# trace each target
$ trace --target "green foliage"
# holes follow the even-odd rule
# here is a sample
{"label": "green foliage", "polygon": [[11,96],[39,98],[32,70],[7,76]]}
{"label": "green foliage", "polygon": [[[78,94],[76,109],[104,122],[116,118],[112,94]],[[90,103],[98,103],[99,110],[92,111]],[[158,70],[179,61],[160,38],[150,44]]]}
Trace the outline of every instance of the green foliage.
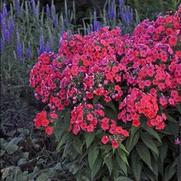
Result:
{"label": "green foliage", "polygon": [[142,0],[127,0],[126,2],[130,5],[136,9],[136,13],[140,20],[142,20],[146,18],[152,19],[156,17],[158,14],[163,13],[163,14],[168,11],[175,11],[177,8],[180,2],[179,0],[146,0],[148,1]]}
{"label": "green foliage", "polygon": [[[53,178],[60,178],[67,181],[68,176],[73,181],[72,175],[68,174],[67,177],[61,177],[60,172],[66,174],[65,168],[74,175],[78,181],[102,180],[121,181],[141,181],[152,180],[175,181],[180,178],[179,151],[178,146],[173,144],[175,138],[179,133],[178,119],[181,113],[179,104],[178,109],[171,113],[168,112],[168,126],[163,132],[159,133],[152,129],[145,126],[138,128],[132,128],[128,139],[121,144],[118,150],[113,150],[110,145],[102,145],[96,140],[100,140],[100,133],[74,136],[70,135],[68,131],[70,115],[70,110],[66,110],[61,116],[61,120],[54,123],[56,128],[55,133],[57,143],[57,147],[52,149],[45,148],[45,138],[32,138],[32,134],[27,129],[27,134],[21,130],[18,131],[18,134],[11,137],[0,139],[1,149],[0,155],[2,168],[1,171],[3,180],[50,180]],[[20,96],[25,95],[29,95],[28,79],[29,71],[33,65],[38,54],[37,49],[39,46],[39,38],[41,33],[43,33],[45,40],[50,42],[52,50],[57,51],[59,41],[59,37],[62,27],[62,22],[63,16],[59,17],[59,26],[55,27],[51,18],[46,17],[42,10],[39,18],[35,17],[30,9],[22,9],[20,16],[15,13],[14,6],[10,6],[11,15],[15,20],[15,29],[11,41],[4,46],[1,52],[1,90],[3,94],[8,93]],[[171,10],[175,10],[179,0],[160,1],[147,1],[131,0],[127,3],[136,8],[137,18],[142,19],[146,17],[153,18],[161,11]],[[23,60],[19,60],[16,54],[17,32],[19,33],[23,46]],[[100,14],[104,25],[108,25],[113,26],[117,25],[121,26],[121,21],[107,22],[105,8]],[[112,104],[106,104],[106,111],[109,112],[110,117],[114,117],[116,110]],[[81,32],[84,28],[77,25],[70,25],[66,28],[72,31],[80,27],[80,29],[75,31]],[[31,47],[32,58],[25,56],[26,48]],[[47,141],[54,145],[56,141]],[[87,19],[92,20],[92,15]],[[25,2],[24,7],[28,7]],[[84,22],[86,27],[89,26]]]}
{"label": "green foliage", "polygon": [[[1,162],[0,160],[1,168],[2,180],[5,181],[13,181],[11,180],[24,181],[35,180],[39,181],[46,180],[59,179],[65,181],[69,180],[73,181],[74,177],[68,172],[64,162],[60,158],[59,153],[55,151],[54,152],[55,148],[51,148],[46,142],[44,135],[36,135],[34,132],[34,137],[32,137],[32,131],[25,129],[18,129],[12,136],[5,139],[3,138],[0,139],[1,149],[0,156]],[[55,146],[55,142],[53,140],[49,140],[49,144],[51,144],[51,146]]]}
{"label": "green foliage", "polygon": [[[90,133],[73,136],[67,132],[64,132],[59,142],[58,149],[63,155],[63,159],[67,161],[69,170],[74,176],[75,174],[76,179],[81,181],[86,180],[94,180],[96,181],[101,179],[106,181],[106,179],[115,181],[120,180],[125,180],[143,181],[150,180],[157,181],[161,180],[176,181],[177,177],[179,174],[179,167],[178,146],[173,144],[175,137],[178,133],[178,129],[175,129],[177,132],[173,134],[169,132],[162,132],[158,133],[152,128],[148,128],[143,123],[142,127],[138,128],[132,127],[129,138],[123,142],[117,150],[112,149],[111,145],[103,145],[97,141],[100,140],[100,134],[99,132],[92,134]],[[175,118],[172,117],[173,114],[170,114],[168,121],[168,130],[170,130],[170,120],[175,122],[175,127],[178,127],[178,123]],[[175,109],[175,116],[178,117],[179,116],[179,112]],[[58,123],[62,125],[61,121]]]}

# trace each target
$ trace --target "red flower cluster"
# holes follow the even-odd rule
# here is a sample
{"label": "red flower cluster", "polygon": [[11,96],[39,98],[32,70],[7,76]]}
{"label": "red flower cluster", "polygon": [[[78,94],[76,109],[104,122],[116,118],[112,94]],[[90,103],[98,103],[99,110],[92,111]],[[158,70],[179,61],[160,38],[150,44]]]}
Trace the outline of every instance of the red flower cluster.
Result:
{"label": "red flower cluster", "polygon": [[50,118],[51,118],[53,119],[48,119],[47,116],[47,112],[45,111],[41,111],[43,112],[39,112],[36,116],[34,120],[35,124],[35,127],[38,128],[42,126],[42,128],[43,126],[47,135],[51,135],[52,134],[54,129],[53,128],[52,126],[49,126],[50,123],[54,121],[52,120],[57,118],[57,114],[52,112],[51,114],[50,112]]}
{"label": "red flower cluster", "polygon": [[[70,130],[73,134],[77,135],[81,132],[95,132],[101,129],[103,137],[101,141],[104,145],[111,141],[113,148],[117,148],[122,140],[129,136],[129,130],[130,126],[140,126],[142,121],[146,121],[147,125],[158,130],[164,129],[166,120],[165,109],[176,105],[181,102],[181,96],[179,92],[181,84],[181,5],[178,11],[173,15],[160,16],[154,21],[145,20],[136,27],[132,35],[122,35],[121,30],[117,27],[111,30],[107,26],[86,36],[64,34],[58,54],[50,53],[44,53],[39,57],[37,62],[31,71],[30,78],[30,84],[35,90],[35,96],[39,99],[48,104],[51,111],[61,111],[67,108],[71,109]],[[37,114],[35,121],[35,127],[43,126],[48,130],[47,133],[51,132],[49,125],[51,122],[46,119],[46,115],[44,111]],[[118,114],[113,120],[110,116],[110,110],[112,110],[112,114]]]}

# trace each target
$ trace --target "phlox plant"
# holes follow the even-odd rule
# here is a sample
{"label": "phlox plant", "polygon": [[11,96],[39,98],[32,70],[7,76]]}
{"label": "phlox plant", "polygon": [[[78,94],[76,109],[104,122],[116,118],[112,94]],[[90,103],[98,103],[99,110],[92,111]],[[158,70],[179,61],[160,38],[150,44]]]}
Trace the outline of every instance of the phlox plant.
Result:
{"label": "phlox plant", "polygon": [[[153,21],[145,20],[136,26],[132,34],[122,34],[121,29],[117,27],[111,29],[105,26],[96,31],[84,36],[78,34],[70,35],[64,33],[59,49],[58,53],[48,52],[40,55],[30,74],[30,84],[33,88],[35,93],[35,97],[47,105],[47,107],[36,115],[34,122],[36,128],[43,128],[48,135],[55,133],[58,143],[58,149],[62,151],[62,156],[71,162],[70,169],[78,180],[119,180],[123,179],[140,181],[141,180],[169,180],[176,173],[172,171],[175,168],[176,162],[169,168],[171,173],[164,173],[162,166],[158,169],[159,159],[164,160],[163,155],[159,155],[159,147],[162,148],[161,140],[169,131],[167,127],[171,125],[177,125],[173,128],[176,133],[178,129],[177,121],[180,115],[181,89],[181,5],[176,13],[163,16],[159,16]],[[144,173],[144,164],[148,168]],[[175,114],[173,119],[170,114]],[[129,162],[130,157],[134,160]]]}

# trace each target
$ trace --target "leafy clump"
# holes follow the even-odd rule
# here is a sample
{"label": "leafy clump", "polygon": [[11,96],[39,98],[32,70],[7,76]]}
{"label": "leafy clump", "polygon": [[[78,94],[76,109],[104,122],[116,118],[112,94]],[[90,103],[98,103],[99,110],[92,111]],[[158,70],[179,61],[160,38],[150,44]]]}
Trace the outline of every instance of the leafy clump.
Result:
{"label": "leafy clump", "polygon": [[[177,12],[172,15],[160,16],[154,21],[145,20],[137,26],[131,35],[122,35],[121,31],[118,27],[111,30],[107,27],[104,27],[99,30],[84,36],[78,34],[70,36],[65,34],[61,42],[58,53],[44,53],[39,57],[37,62],[31,71],[30,78],[30,85],[34,88],[36,98],[41,100],[48,105],[49,114],[45,111],[38,113],[34,120],[36,128],[43,127],[48,135],[51,135],[55,128],[55,133],[60,141],[59,147],[65,144],[63,156],[66,156],[67,147],[71,148],[70,154],[73,160],[80,154],[88,157],[82,165],[76,160],[75,164],[79,165],[79,173],[75,171],[78,177],[82,179],[82,171],[88,178],[95,179],[101,176],[101,168],[106,164],[110,178],[116,178],[122,175],[127,175],[127,167],[128,165],[127,156],[130,153],[126,150],[124,142],[128,142],[126,146],[129,151],[135,147],[138,155],[148,167],[155,175],[151,161],[150,149],[155,156],[159,156],[159,151],[156,147],[160,145],[160,139],[156,133],[167,129],[170,111],[175,111],[176,107],[181,101],[180,89],[181,87],[181,81],[180,22],[181,5]],[[144,128],[145,131],[141,131],[141,137],[137,135],[137,140],[132,143],[133,137],[128,135],[136,134],[135,130]],[[138,138],[141,138],[144,145],[141,142],[137,144]],[[139,175],[133,175],[137,178]]]}

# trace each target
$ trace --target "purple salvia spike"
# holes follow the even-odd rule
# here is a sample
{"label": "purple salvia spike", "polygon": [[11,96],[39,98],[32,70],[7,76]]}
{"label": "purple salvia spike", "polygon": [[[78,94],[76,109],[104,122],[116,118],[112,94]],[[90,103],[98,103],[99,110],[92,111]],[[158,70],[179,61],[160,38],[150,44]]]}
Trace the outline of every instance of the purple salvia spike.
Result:
{"label": "purple salvia spike", "polygon": [[123,22],[127,25],[130,25],[133,20],[133,13],[132,9],[128,6],[125,6],[120,13],[121,18]]}
{"label": "purple salvia spike", "polygon": [[17,58],[21,60],[23,59],[23,45],[20,41],[20,38],[18,30],[17,31],[17,36],[16,49]]}
{"label": "purple salvia spike", "polygon": [[17,14],[19,14],[21,9],[19,0],[13,0],[13,5]]}
{"label": "purple salvia spike", "polygon": [[49,18],[51,15],[50,8],[48,4],[46,6],[46,14]]}
{"label": "purple salvia spike", "polygon": [[115,13],[114,4],[115,6],[114,2],[114,1],[108,4],[108,18],[113,19],[114,19],[116,15]]}
{"label": "purple salvia spike", "polygon": [[51,49],[49,41],[47,41],[45,47],[45,51],[47,52],[51,51]]}
{"label": "purple salvia spike", "polygon": [[58,27],[58,17],[57,13],[54,17],[53,22],[54,27]]}
{"label": "purple salvia spike", "polygon": [[4,42],[2,38],[1,37],[0,44],[0,52],[1,54],[4,47]]}
{"label": "purple salvia spike", "polygon": [[26,57],[29,59],[33,58],[32,57],[32,50],[30,46],[28,46],[28,48],[26,50]]}
{"label": "purple salvia spike", "polygon": [[2,32],[1,30],[2,34],[2,39],[5,43],[7,40],[7,43],[10,39],[10,33],[8,29],[5,17],[4,16],[1,20],[1,28]]}
{"label": "purple salvia spike", "polygon": [[119,10],[121,11],[123,9],[124,5],[124,0],[119,0]]}
{"label": "purple salvia spike", "polygon": [[5,18],[8,14],[7,7],[5,3],[4,2],[3,7],[2,13]]}
{"label": "purple salvia spike", "polygon": [[51,15],[52,19],[54,19],[56,14],[56,11],[55,6],[52,1],[51,8]]}
{"label": "purple salvia spike", "polygon": [[15,24],[13,18],[11,18],[10,20],[9,18],[8,26],[9,32],[12,34],[14,31]]}
{"label": "purple salvia spike", "polygon": [[39,18],[39,16],[40,10],[38,4],[35,9],[35,13],[34,11],[36,17]]}
{"label": "purple salvia spike", "polygon": [[33,11],[34,14],[36,11],[36,5],[35,0],[31,0],[31,4]]}
{"label": "purple salvia spike", "polygon": [[45,47],[44,37],[42,31],[40,35],[39,45],[39,49],[38,54],[40,54],[44,51]]}
{"label": "purple salvia spike", "polygon": [[60,47],[62,42],[62,37],[65,31],[64,26],[62,23],[62,28],[60,34],[59,43]]}
{"label": "purple salvia spike", "polygon": [[133,20],[133,13],[132,9],[128,6],[127,6],[125,14],[126,16],[126,22],[124,22],[128,25],[130,25]]}
{"label": "purple salvia spike", "polygon": [[93,18],[94,16],[93,21],[93,31],[98,31],[96,30],[100,29],[100,24],[98,20],[97,22],[97,18],[96,11],[94,11],[94,15]]}
{"label": "purple salvia spike", "polygon": [[1,25],[4,18],[2,13],[0,11],[0,21]]}

